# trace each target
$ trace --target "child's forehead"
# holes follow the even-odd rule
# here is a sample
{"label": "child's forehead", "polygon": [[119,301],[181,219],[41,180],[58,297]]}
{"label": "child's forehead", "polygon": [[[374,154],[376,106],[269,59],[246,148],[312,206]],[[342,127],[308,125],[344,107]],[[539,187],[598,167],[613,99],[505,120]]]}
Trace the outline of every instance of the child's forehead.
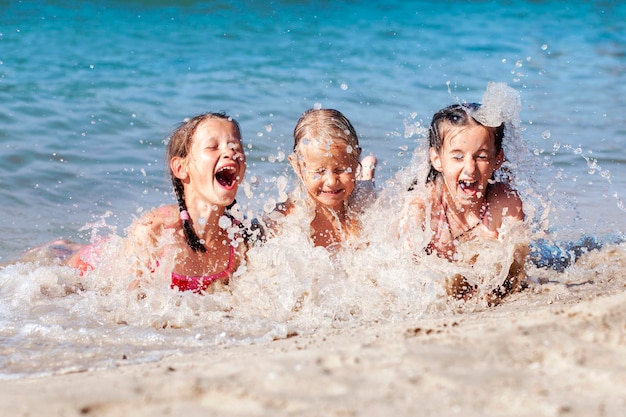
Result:
{"label": "child's forehead", "polygon": [[472,145],[484,147],[495,148],[495,138],[490,129],[478,124],[466,126],[447,126],[443,133],[443,147],[448,148],[454,148],[462,146]]}
{"label": "child's forehead", "polygon": [[350,154],[354,152],[354,148],[343,140],[332,137],[305,137],[300,141],[299,147],[301,151],[314,152],[320,152],[332,154]]}
{"label": "child's forehead", "polygon": [[316,141],[312,141],[305,144],[300,148],[301,161],[307,164],[325,164],[327,163],[344,164],[354,159],[353,149],[348,145],[344,143],[328,143]]}
{"label": "child's forehead", "polygon": [[196,127],[193,138],[197,140],[206,140],[233,139],[241,141],[241,139],[239,131],[234,123],[225,119],[210,118],[203,121]]}

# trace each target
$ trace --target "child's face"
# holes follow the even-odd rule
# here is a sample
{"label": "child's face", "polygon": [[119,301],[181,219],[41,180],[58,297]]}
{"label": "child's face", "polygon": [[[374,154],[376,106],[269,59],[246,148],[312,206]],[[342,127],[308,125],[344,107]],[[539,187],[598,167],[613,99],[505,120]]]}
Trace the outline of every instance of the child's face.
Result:
{"label": "child's face", "polygon": [[504,155],[502,150],[496,152],[494,138],[490,131],[481,125],[475,124],[470,126],[456,127],[448,126],[445,132],[442,149],[438,152],[433,148],[430,149],[431,162],[434,168],[441,173],[453,199],[462,205],[472,205],[484,201],[487,186],[495,170],[499,168],[503,161]]}
{"label": "child's face", "polygon": [[[210,118],[202,122],[195,130],[189,155],[184,159],[180,159],[172,164],[179,166],[185,188],[186,199],[193,194],[201,200],[217,206],[229,206],[234,200],[240,183],[244,177],[246,166],[242,143],[236,125],[226,119]],[[177,172],[173,166],[173,172]]]}
{"label": "child's face", "polygon": [[343,142],[327,140],[314,140],[300,146],[300,152],[291,161],[295,171],[300,174],[309,195],[316,203],[337,210],[342,209],[343,205],[355,188],[356,174],[358,163],[352,153],[356,151]]}

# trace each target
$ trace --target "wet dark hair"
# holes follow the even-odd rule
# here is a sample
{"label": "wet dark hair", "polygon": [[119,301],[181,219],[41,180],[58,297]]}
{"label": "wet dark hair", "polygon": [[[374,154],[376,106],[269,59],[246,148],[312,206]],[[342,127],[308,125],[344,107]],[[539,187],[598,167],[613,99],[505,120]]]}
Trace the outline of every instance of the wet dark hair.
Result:
{"label": "wet dark hair", "polygon": [[[181,213],[187,210],[185,199],[183,183],[180,179],[175,176],[171,170],[170,161],[175,157],[186,158],[189,154],[192,144],[195,132],[200,124],[206,120],[211,119],[219,119],[226,120],[234,124],[239,137],[241,138],[241,134],[240,127],[237,121],[224,113],[208,112],[193,117],[179,124],[169,138],[166,150],[167,171],[170,176],[176,197],[178,202],[178,206]],[[192,226],[192,221],[181,216],[184,231],[188,245],[196,252],[206,252],[206,248],[195,232]]]}
{"label": "wet dark hair", "polygon": [[[497,127],[493,127],[485,126],[473,117],[473,113],[480,108],[481,105],[477,103],[463,103],[461,104],[453,104],[437,112],[433,117],[428,134],[429,146],[438,152],[442,149],[445,137],[444,136],[448,128],[453,127],[464,127],[475,123],[486,128],[493,136],[497,154],[501,151],[504,134],[504,123]],[[440,173],[430,164],[429,172],[425,183],[433,182]]]}

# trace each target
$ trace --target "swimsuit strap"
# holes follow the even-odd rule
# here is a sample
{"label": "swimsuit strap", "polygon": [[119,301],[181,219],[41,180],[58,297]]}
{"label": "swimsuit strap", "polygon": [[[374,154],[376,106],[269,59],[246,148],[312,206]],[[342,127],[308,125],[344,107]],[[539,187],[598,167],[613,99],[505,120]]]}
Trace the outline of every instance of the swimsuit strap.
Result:
{"label": "swimsuit strap", "polygon": [[[488,227],[489,217],[487,214],[488,210],[487,195],[486,194],[480,212],[480,222],[457,236],[452,235],[452,231],[447,214],[447,209],[448,207],[445,198],[445,189],[442,189],[441,197],[440,201],[441,205],[441,209],[439,216],[437,228],[433,237],[429,244],[425,248],[425,252],[429,255],[438,250],[436,243],[441,237],[443,232],[442,229],[444,225],[447,225],[448,230],[453,241],[472,231],[482,223],[486,227]],[[488,185],[487,190],[487,194],[490,188]]]}
{"label": "swimsuit strap", "polygon": [[232,274],[234,265],[235,253],[235,247],[231,245],[229,247],[229,261],[226,269],[213,275],[201,276],[189,276],[180,274],[173,272],[171,274],[172,280],[171,287],[172,289],[177,288],[181,291],[187,291],[200,292],[207,289],[209,285],[218,280],[226,279]]}
{"label": "swimsuit strap", "polygon": [[[488,184],[487,188],[480,212],[480,222],[466,230],[462,233],[455,237],[452,235],[452,231],[449,220],[447,214],[447,209],[448,207],[444,197],[445,190],[442,189],[441,199],[441,203],[442,209],[439,216],[439,222],[445,222],[448,226],[449,231],[453,238],[456,239],[470,232],[480,225],[481,223],[487,227],[489,223],[489,216],[485,215],[488,213],[488,204],[487,202],[489,189],[490,189]],[[439,226],[438,228],[438,234],[439,232]]]}

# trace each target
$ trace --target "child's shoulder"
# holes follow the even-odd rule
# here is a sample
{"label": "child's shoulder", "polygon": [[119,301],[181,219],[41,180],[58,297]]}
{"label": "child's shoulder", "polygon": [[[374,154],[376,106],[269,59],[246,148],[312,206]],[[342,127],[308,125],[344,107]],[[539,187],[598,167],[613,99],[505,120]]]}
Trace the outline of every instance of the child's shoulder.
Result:
{"label": "child's shoulder", "polygon": [[286,216],[290,214],[294,211],[296,207],[295,204],[291,198],[288,198],[285,202],[279,203],[275,207],[274,211],[283,215]]}
{"label": "child's shoulder", "polygon": [[414,206],[418,208],[425,209],[427,205],[431,205],[440,201],[442,191],[440,185],[436,182],[428,182],[419,188],[414,186],[406,197],[406,203]]}
{"label": "child's shoulder", "polygon": [[161,206],[145,213],[135,221],[135,227],[139,227],[151,229],[153,232],[159,230],[166,228],[174,228],[178,226],[180,217],[180,213],[176,205],[168,205],[164,206]]}
{"label": "child's shoulder", "polygon": [[513,201],[521,201],[517,192],[509,183],[505,182],[495,182],[489,186],[489,190],[487,194],[487,197],[490,202]]}
{"label": "child's shoulder", "polygon": [[503,213],[504,216],[523,219],[523,203],[516,190],[511,187],[507,182],[497,182],[491,185],[487,197],[487,201],[491,211],[498,213]]}
{"label": "child's shoulder", "polygon": [[437,194],[436,185],[432,183],[428,183],[418,188],[414,186],[406,195],[404,199],[401,217],[405,219],[411,218],[418,221],[419,223],[423,223],[426,219],[426,213],[432,206],[434,202],[438,201],[436,194]]}

